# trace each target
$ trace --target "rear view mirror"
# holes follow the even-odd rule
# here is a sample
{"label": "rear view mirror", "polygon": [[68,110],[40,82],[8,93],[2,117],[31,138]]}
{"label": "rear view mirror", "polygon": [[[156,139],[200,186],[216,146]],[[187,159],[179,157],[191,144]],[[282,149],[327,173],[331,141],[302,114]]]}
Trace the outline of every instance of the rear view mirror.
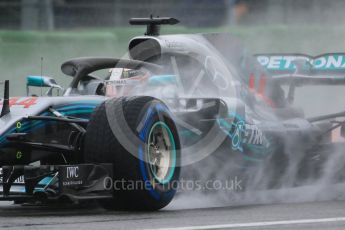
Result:
{"label": "rear view mirror", "polygon": [[30,93],[29,91],[29,87],[49,87],[48,91],[46,93],[47,96],[52,96],[53,90],[56,89],[58,90],[58,95],[61,93],[59,92],[64,90],[61,86],[56,83],[55,79],[45,76],[28,76],[26,85],[27,87],[27,95],[28,97]]}

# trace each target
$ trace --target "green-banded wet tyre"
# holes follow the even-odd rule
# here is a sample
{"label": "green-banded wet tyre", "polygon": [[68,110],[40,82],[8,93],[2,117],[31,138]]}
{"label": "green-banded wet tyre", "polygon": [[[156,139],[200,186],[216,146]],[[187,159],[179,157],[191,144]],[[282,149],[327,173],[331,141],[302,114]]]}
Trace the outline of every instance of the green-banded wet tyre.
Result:
{"label": "green-banded wet tyre", "polygon": [[114,179],[112,184],[113,194],[113,199],[102,201],[101,204],[108,209],[151,210],[158,210],[168,205],[174,196],[180,173],[180,143],[177,129],[173,120],[170,112],[164,103],[152,97],[142,96],[144,97],[125,97],[107,100],[98,107],[97,107],[92,115],[86,131],[84,149],[84,156],[85,162],[92,163],[112,163],[114,166]]}

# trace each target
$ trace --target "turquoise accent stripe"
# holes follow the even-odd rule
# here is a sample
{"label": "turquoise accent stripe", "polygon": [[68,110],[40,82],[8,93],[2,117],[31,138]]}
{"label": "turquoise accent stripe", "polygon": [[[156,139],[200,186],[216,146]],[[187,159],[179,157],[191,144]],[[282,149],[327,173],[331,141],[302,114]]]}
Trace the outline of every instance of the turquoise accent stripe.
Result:
{"label": "turquoise accent stripe", "polygon": [[77,106],[69,106],[61,108],[56,109],[59,111],[70,110],[71,110],[75,109],[73,110],[84,109],[93,109],[97,106],[92,105],[90,106],[81,106],[75,105]]}
{"label": "turquoise accent stripe", "polygon": [[171,84],[176,84],[176,75],[154,75],[156,76],[151,76],[148,81],[148,84],[152,86]]}

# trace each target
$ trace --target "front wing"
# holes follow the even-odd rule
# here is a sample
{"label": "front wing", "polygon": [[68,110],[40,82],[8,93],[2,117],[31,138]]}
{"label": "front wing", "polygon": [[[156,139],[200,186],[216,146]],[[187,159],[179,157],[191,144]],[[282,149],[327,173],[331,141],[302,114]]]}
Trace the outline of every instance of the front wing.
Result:
{"label": "front wing", "polygon": [[113,176],[113,164],[77,164],[75,165],[56,165],[26,166],[2,166],[0,173],[0,200],[9,200],[25,202],[32,200],[43,200],[41,201],[58,200],[61,198],[67,198],[72,201],[94,199],[107,199],[112,198],[112,193],[111,184]]}

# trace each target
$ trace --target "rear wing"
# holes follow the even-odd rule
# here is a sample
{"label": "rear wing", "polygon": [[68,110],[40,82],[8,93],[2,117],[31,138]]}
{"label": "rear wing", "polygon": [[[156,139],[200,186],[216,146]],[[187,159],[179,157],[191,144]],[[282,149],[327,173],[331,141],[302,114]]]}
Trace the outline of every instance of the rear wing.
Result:
{"label": "rear wing", "polygon": [[329,53],[316,56],[315,57],[303,54],[256,54],[255,57],[261,66],[265,68],[270,75],[272,80],[280,84],[294,84],[295,86],[306,85],[345,85],[345,53]]}

